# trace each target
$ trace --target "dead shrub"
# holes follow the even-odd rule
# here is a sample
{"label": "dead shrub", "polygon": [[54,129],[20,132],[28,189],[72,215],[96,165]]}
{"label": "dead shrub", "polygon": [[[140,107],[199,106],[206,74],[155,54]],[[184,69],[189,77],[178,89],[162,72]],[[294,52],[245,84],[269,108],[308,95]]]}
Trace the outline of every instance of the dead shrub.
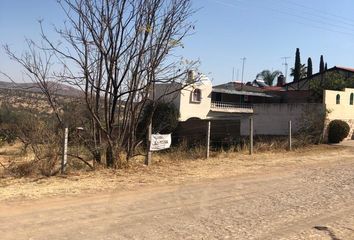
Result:
{"label": "dead shrub", "polygon": [[12,164],[6,168],[5,174],[6,173],[7,173],[12,176],[17,177],[27,177],[35,175],[38,171],[38,167],[36,163],[33,161],[29,161],[31,162],[26,162],[14,164]]}
{"label": "dead shrub", "polygon": [[154,158],[163,159],[170,159],[175,161],[188,160],[192,160],[205,158],[206,154],[206,147],[201,145],[197,145],[193,147],[191,147],[186,143],[188,142],[183,141],[177,146],[175,146],[167,150],[159,152],[156,152]]}
{"label": "dead shrub", "polygon": [[254,151],[257,152],[265,152],[270,151],[270,152],[274,151],[287,150],[288,146],[288,140],[286,137],[276,136],[259,136],[255,138],[254,143]]}

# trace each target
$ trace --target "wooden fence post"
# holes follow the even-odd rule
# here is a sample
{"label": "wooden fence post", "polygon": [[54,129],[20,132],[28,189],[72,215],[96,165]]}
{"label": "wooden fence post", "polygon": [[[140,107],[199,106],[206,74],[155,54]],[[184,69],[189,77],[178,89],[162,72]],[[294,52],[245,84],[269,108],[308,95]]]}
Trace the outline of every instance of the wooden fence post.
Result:
{"label": "wooden fence post", "polygon": [[208,159],[210,155],[210,135],[211,127],[211,123],[212,122],[208,121],[207,128],[207,132],[206,147],[206,158]]}
{"label": "wooden fence post", "polygon": [[290,119],[288,126],[289,134],[289,140],[288,138],[289,147],[288,145],[289,151],[292,151],[292,122]]}
{"label": "wooden fence post", "polygon": [[253,136],[254,132],[253,119],[251,116],[249,119],[249,136],[250,140],[249,147],[249,154],[252,155],[253,153]]}
{"label": "wooden fence post", "polygon": [[61,164],[61,173],[63,174],[65,172],[67,163],[67,159],[68,143],[68,129],[69,128],[65,127],[64,132],[63,150],[63,154]]}

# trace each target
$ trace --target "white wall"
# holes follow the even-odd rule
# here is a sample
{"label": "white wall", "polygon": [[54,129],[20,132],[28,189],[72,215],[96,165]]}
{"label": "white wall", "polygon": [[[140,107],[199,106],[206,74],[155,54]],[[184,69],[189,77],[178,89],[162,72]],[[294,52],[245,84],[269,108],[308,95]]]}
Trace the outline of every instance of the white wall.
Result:
{"label": "white wall", "polygon": [[[175,84],[159,84],[155,86],[155,99],[159,98],[160,96],[164,97],[160,100],[167,102],[173,102],[177,108],[180,112],[180,121],[185,121],[191,118],[195,118],[206,119],[211,107],[211,100],[212,84],[210,80],[205,76],[201,76],[198,82],[190,85],[181,90],[179,90],[172,94],[165,96],[163,95],[167,93],[173,92],[178,89],[182,88],[182,84],[177,83]],[[201,101],[197,103],[198,102],[192,102],[192,91],[197,88],[201,90]]]}
{"label": "white wall", "polygon": [[[191,118],[195,118],[206,119],[211,107],[211,99],[212,85],[211,81],[207,78],[203,77],[200,82],[189,86],[181,91],[180,100],[180,121],[185,121]],[[191,98],[192,92],[196,88],[201,89],[201,101],[198,103],[193,103]]]}

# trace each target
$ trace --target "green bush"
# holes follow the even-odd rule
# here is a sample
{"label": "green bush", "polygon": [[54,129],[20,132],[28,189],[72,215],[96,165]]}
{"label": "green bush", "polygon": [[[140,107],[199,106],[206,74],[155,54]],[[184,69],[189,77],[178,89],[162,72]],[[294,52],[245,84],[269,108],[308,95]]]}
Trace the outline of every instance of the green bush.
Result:
{"label": "green bush", "polygon": [[345,122],[341,120],[334,120],[329,123],[328,132],[328,139],[330,143],[338,143],[345,139],[348,135],[350,130],[350,126]]}

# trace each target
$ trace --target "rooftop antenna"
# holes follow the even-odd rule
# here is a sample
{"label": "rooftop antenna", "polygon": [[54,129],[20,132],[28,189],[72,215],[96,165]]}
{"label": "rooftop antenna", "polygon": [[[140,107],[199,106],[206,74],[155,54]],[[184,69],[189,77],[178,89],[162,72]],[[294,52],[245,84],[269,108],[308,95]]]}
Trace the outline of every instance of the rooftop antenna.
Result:
{"label": "rooftop antenna", "polygon": [[287,82],[287,78],[288,74],[287,76],[288,69],[288,66],[287,59],[290,59],[290,57],[282,57],[283,61],[284,61],[282,65],[284,65],[285,69],[285,83]]}
{"label": "rooftop antenna", "polygon": [[232,73],[232,82],[234,82],[235,70],[234,66],[233,68]]}
{"label": "rooftop antenna", "polygon": [[242,57],[244,58],[241,58],[242,64],[242,71],[241,78],[241,82],[243,85],[244,78],[244,74],[245,62],[247,58],[246,57]]}

